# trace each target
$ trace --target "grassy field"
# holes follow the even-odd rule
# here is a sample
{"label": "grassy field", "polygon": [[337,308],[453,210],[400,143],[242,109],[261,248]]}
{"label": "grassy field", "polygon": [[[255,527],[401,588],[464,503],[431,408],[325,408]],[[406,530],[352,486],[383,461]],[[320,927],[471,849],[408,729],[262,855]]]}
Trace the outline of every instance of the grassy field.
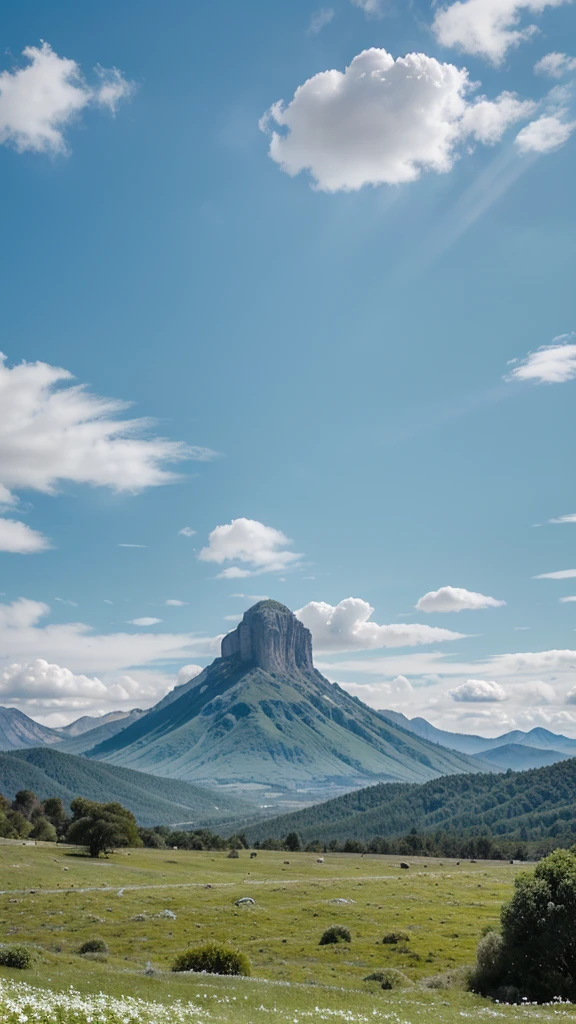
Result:
{"label": "grassy field", "polygon": [[[462,862],[409,859],[410,870],[401,870],[398,858],[327,853],[319,865],[315,855],[260,852],[254,860],[244,851],[236,861],[224,853],[163,850],[126,850],[95,862],[68,848],[4,843],[0,852],[0,941],[35,945],[39,956],[33,969],[19,972],[0,968],[0,978],[58,992],[77,991],[76,1000],[102,992],[112,999],[131,997],[170,1006],[173,1019],[202,1021],[387,1020],[395,1024],[451,1024],[466,1017],[537,1015],[541,1022],[572,1014],[572,1008],[498,1008],[456,988],[430,989],[421,980],[471,963],[482,927],[498,922],[501,903],[509,896],[518,867],[502,862]],[[210,938],[229,941],[248,954],[253,966],[253,979],[222,979],[208,976],[171,974],[169,968],[177,952]],[[409,978],[409,988],[389,993],[363,978],[374,970],[395,967]],[[327,926],[344,923],[353,934],[350,945],[319,946],[319,938]],[[103,938],[110,949],[105,960],[81,958],[77,951],[86,939]],[[87,1021],[131,1020],[129,1006],[107,1015],[87,1009]],[[408,937],[395,945],[381,943],[384,933],[402,930]],[[235,907],[235,901],[245,895],[255,898],[255,906]],[[151,1009],[149,1019],[160,1022],[163,1011]],[[156,972],[151,978],[143,973],[149,960]],[[134,1015],[146,1022],[148,1011],[141,1007]],[[55,1019],[54,1008],[47,1010],[46,1021]],[[168,909],[176,918],[160,916]],[[198,1008],[182,1008],[191,1000]]]}

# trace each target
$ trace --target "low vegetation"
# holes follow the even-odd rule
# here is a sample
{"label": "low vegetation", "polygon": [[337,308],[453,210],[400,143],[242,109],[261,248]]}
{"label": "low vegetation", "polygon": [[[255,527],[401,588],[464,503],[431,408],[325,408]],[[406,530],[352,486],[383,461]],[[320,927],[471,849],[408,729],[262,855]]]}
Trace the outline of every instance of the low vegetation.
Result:
{"label": "low vegetation", "polygon": [[248,957],[242,952],[224,944],[213,942],[208,942],[179,954],[172,966],[172,972],[194,971],[220,975],[247,976],[251,975],[251,966]]}
{"label": "low vegetation", "polygon": [[31,967],[34,957],[32,950],[26,946],[20,945],[8,945],[0,948],[0,966],[15,969],[26,969]]}
{"label": "low vegetation", "polygon": [[351,943],[351,935],[350,931],[347,927],[339,925],[332,925],[324,931],[320,939],[319,944],[324,945],[340,943],[344,942]]}

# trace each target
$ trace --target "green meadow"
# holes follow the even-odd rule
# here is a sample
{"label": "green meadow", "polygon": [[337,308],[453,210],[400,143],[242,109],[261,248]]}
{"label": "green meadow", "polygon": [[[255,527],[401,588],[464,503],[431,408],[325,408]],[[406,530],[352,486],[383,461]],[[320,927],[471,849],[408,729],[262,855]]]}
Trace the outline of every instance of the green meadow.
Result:
{"label": "green meadow", "polygon": [[[406,871],[397,857],[326,854],[320,865],[315,854],[260,851],[253,860],[246,850],[235,860],[220,852],[127,849],[93,861],[69,847],[3,842],[0,846],[0,942],[33,945],[37,954],[33,968],[23,971],[0,968],[5,1006],[3,1020],[11,1021],[9,1007],[13,983],[30,985],[30,1000],[47,1011],[13,1009],[15,1023],[24,1015],[30,1020],[68,1020],[67,1013],[49,1006],[55,995],[40,997],[40,990],[68,993],[72,985],[75,1000],[86,1004],[85,1020],[131,1020],[130,999],[146,1000],[134,1013],[138,1020],[160,1021],[165,1007],[172,1007],[172,1019],[203,1021],[386,1020],[407,1024],[462,1021],[462,1016],[535,1016],[542,1021],[572,1014],[572,1007],[497,1007],[466,992],[458,984],[458,970],[473,962],[478,938],[485,925],[498,925],[500,904],[509,897],[519,866],[503,862],[465,862],[412,858]],[[230,942],[249,955],[253,977],[245,979],[170,973],[170,967],[177,953],[207,939]],[[377,982],[363,981],[369,973],[393,967],[406,977],[405,987],[384,993]],[[344,924],[352,934],[351,944],[318,945],[323,931],[331,924]],[[80,945],[92,938],[104,939],[110,952],[104,956],[79,956]],[[123,1009],[94,1011],[89,1000],[100,993],[110,1000],[129,1000]],[[381,942],[388,932],[405,933],[396,944]],[[255,905],[237,907],[236,899],[252,896]],[[149,960],[155,973],[144,974]],[[74,1020],[84,1019],[77,1007]]]}

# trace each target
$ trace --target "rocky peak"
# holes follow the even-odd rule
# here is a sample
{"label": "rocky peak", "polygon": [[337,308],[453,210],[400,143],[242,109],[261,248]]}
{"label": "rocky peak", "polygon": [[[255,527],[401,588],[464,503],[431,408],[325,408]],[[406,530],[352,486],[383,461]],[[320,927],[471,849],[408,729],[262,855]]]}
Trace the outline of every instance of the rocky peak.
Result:
{"label": "rocky peak", "polygon": [[222,642],[221,652],[223,658],[238,656],[242,662],[253,663],[267,672],[274,673],[301,671],[313,672],[311,633],[286,606],[272,600],[260,601],[246,611],[241,622],[235,630],[225,636]]}

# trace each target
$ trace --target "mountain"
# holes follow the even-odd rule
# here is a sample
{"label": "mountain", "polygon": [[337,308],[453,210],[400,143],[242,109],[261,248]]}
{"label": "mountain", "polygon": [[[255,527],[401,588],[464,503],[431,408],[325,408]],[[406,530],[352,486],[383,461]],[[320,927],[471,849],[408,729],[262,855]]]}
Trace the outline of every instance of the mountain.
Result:
{"label": "mountain", "polygon": [[60,742],[61,737],[55,730],[37,723],[22,712],[14,708],[0,707],[0,750],[13,750],[45,744],[54,744]]}
{"label": "mountain", "polygon": [[409,719],[399,712],[384,710],[379,712],[382,717],[433,743],[455,750],[482,758],[487,750],[510,744],[517,744],[542,750],[551,750],[570,756],[576,756],[576,740],[554,733],[542,728],[535,728],[527,732],[515,730],[495,738],[489,738],[468,734],[454,733],[436,728],[424,719],[419,717]]}
{"label": "mountain", "polygon": [[259,793],[268,801],[287,794],[301,803],[377,781],[422,781],[443,774],[484,770],[486,766],[462,754],[444,750],[381,718],[378,713],[323,677],[313,666],[311,634],[289,609],[275,601],[261,601],[246,612],[240,625],[223,639],[221,656],[192,680],[127,728],[86,753],[90,757],[160,775]]}
{"label": "mountain", "polygon": [[568,759],[570,755],[559,751],[551,750],[545,750],[517,743],[509,743],[480,752],[478,757],[504,771],[511,769],[515,771],[521,771],[553,764],[559,761]]}
{"label": "mountain", "polygon": [[67,806],[74,797],[80,795],[93,800],[106,802],[119,801],[134,813],[140,825],[147,826],[162,824],[212,824],[242,812],[238,807],[239,802],[247,815],[255,813],[252,805],[179,781],[159,778],[123,768],[88,761],[84,758],[62,753],[51,746],[0,754],[0,791],[11,800],[20,789],[31,789],[42,799],[52,796],[59,796]]}
{"label": "mountain", "polygon": [[75,738],[106,725],[114,725],[118,723],[124,723],[127,719],[136,714],[143,715],[145,712],[136,709],[132,711],[114,711],[98,716],[84,716],[63,727],[55,729],[64,739]]}
{"label": "mountain", "polygon": [[92,719],[94,726],[89,729],[70,735],[59,744],[58,749],[71,754],[81,754],[98,744],[119,733],[144,716],[147,712],[140,709],[135,709],[130,712],[118,713],[113,713],[109,716],[104,716],[100,719]]}
{"label": "mountain", "polygon": [[430,781],[422,785],[382,784],[351,793],[310,808],[245,826],[247,837],[252,842],[270,837],[279,838],[293,831],[298,832],[304,842],[354,839],[367,840],[376,837],[401,837],[409,833],[444,832],[463,835],[492,835],[496,838],[535,839],[546,837],[576,841],[576,759],[572,758],[548,767],[501,775],[488,774],[454,775]]}

